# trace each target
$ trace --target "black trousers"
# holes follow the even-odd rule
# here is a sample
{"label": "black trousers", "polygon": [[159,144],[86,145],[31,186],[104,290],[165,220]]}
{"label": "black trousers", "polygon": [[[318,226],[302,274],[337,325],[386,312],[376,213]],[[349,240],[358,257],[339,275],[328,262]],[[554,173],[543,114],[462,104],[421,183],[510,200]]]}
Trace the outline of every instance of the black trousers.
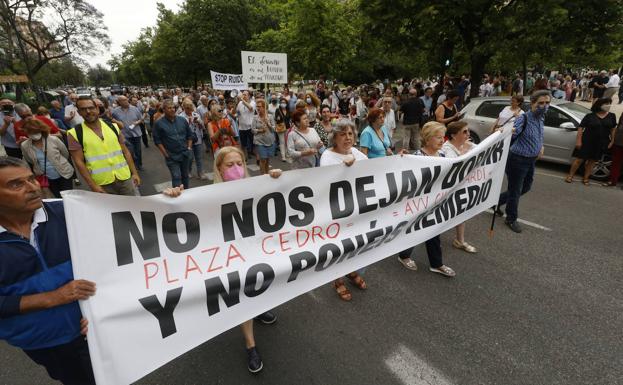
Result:
{"label": "black trousers", "polygon": [[16,158],[23,159],[23,157],[22,152],[20,148],[10,148],[6,147],[4,148],[7,155],[8,156],[14,157]]}
{"label": "black trousers", "polygon": [[[438,268],[443,265],[441,243],[439,234],[438,235],[426,241],[425,244],[430,265],[433,268]],[[413,251],[414,247],[412,247],[407,249],[400,252],[399,257],[404,259],[410,257]]]}
{"label": "black trousers", "polygon": [[144,123],[140,123],[139,126],[141,130],[142,136],[142,140],[145,147],[149,147],[149,141],[148,143],[149,138],[147,134],[146,126]]}
{"label": "black trousers", "polygon": [[73,189],[73,183],[72,179],[66,179],[62,176],[57,179],[49,179],[49,188],[50,190],[56,198],[61,198],[60,192]]}
{"label": "black trousers", "polygon": [[94,377],[87,343],[82,335],[69,343],[49,348],[33,350],[23,350],[34,362],[45,367],[50,377],[55,380],[59,381],[66,385],[95,385],[95,381]]}

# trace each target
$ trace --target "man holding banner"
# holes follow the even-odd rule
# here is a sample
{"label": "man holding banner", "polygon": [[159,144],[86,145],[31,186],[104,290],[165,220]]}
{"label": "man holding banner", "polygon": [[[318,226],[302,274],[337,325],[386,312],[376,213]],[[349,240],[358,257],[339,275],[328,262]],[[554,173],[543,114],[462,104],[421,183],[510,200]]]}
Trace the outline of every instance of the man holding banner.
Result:
{"label": "man holding banner", "polygon": [[17,158],[0,157],[0,262],[0,339],[23,350],[35,362],[45,367],[50,377],[65,384],[76,385],[95,384],[87,342],[81,333],[86,334],[86,321],[82,320],[77,300],[85,300],[95,293],[95,284],[89,281],[73,279],[71,258],[62,201],[41,202],[41,188],[27,164]]}

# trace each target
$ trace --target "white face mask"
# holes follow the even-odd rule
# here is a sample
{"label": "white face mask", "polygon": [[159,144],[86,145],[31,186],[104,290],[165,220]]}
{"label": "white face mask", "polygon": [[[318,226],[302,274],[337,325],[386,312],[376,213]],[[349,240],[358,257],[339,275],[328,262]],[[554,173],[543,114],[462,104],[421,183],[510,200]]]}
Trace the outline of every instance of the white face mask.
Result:
{"label": "white face mask", "polygon": [[30,133],[29,138],[34,141],[38,141],[42,138],[42,134],[40,133],[36,134],[31,134]]}
{"label": "white face mask", "polygon": [[601,106],[601,110],[605,112],[609,112],[611,107],[611,105],[607,104],[605,104]]}

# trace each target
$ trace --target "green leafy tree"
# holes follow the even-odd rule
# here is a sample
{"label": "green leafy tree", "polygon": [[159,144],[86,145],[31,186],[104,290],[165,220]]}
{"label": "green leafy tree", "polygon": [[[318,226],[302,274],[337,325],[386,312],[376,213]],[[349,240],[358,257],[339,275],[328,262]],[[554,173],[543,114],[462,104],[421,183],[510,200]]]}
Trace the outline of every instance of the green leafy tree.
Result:
{"label": "green leafy tree", "polygon": [[40,70],[53,61],[73,55],[77,56],[97,53],[100,47],[106,47],[110,44],[106,28],[102,21],[103,15],[91,4],[83,0],[0,0],[0,53],[0,66],[12,73],[19,74],[27,74],[32,83],[36,81],[36,76]]}

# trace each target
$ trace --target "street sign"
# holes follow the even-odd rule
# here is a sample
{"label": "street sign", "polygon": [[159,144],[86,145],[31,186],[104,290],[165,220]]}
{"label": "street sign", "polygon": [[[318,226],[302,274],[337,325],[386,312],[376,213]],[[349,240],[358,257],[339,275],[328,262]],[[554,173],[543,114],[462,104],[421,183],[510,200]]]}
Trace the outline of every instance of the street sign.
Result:
{"label": "street sign", "polygon": [[287,84],[288,80],[287,71],[287,54],[283,53],[253,52],[247,51],[241,51],[242,69],[244,80],[248,83],[259,83],[282,84]]}

